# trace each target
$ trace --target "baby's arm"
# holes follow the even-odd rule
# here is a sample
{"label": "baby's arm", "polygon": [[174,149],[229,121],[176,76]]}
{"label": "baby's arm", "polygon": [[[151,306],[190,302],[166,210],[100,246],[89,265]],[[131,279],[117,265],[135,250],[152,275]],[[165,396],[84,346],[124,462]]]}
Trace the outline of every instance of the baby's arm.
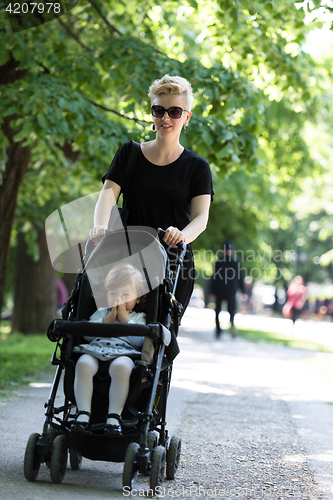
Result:
{"label": "baby's arm", "polygon": [[102,318],[102,322],[105,323],[111,323],[115,322],[115,321],[117,317],[117,308],[116,306],[111,309],[111,311],[107,315]]}

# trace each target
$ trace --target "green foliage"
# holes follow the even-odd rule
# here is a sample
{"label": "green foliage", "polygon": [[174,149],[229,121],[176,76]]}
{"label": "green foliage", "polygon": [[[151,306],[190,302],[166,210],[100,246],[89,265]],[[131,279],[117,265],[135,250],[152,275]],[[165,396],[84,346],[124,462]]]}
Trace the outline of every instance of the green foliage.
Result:
{"label": "green foliage", "polygon": [[50,365],[53,348],[46,336],[36,335],[25,335],[16,333],[10,335],[6,340],[0,340],[0,392],[5,394],[19,384],[26,383],[30,381],[38,373],[44,372]]}
{"label": "green foliage", "polygon": [[[141,141],[153,139],[147,92],[152,81],[166,73],[179,74],[189,79],[195,92],[195,104],[188,132],[182,139],[182,144],[208,160],[213,170],[215,195],[208,228],[193,247],[219,249],[222,239],[231,238],[244,250],[259,250],[265,245],[275,249],[278,241],[286,250],[294,248],[291,220],[296,212],[292,202],[302,191],[304,179],[310,178],[318,165],[303,134],[304,125],[320,115],[327,93],[331,65],[324,61],[318,65],[302,48],[307,32],[320,24],[316,19],[305,25],[304,18],[311,5],[307,2],[297,9],[293,1],[267,0],[248,3],[244,0],[202,0],[181,2],[174,0],[160,4],[153,0],[112,2],[101,0],[78,5],[65,16],[39,27],[13,34],[5,17],[0,17],[0,67],[12,62],[23,76],[10,84],[0,84],[0,125],[8,115],[16,133],[15,140],[30,146],[32,155],[28,171],[21,186],[16,218],[16,229],[27,231],[33,249],[33,223],[39,225],[58,206],[90,192],[99,191],[101,179],[120,144],[131,139]],[[4,153],[9,141],[0,130],[1,149]],[[283,233],[278,240],[270,225],[277,223]],[[0,165],[4,170],[5,158]]]}

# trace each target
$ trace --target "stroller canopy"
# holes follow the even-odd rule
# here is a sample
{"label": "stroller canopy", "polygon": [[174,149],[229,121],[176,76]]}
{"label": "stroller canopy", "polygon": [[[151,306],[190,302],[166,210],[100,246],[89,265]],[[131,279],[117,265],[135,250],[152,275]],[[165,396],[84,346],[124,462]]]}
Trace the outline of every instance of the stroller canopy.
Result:
{"label": "stroller canopy", "polygon": [[90,254],[86,255],[84,265],[84,269],[88,276],[92,292],[96,302],[97,308],[106,307],[106,300],[104,282],[107,275],[115,266],[128,264],[134,267],[140,271],[145,280],[144,287],[144,294],[147,294],[162,283],[165,276],[168,260],[166,251],[157,238],[157,233],[149,228],[140,228],[135,227],[113,232],[106,235]]}

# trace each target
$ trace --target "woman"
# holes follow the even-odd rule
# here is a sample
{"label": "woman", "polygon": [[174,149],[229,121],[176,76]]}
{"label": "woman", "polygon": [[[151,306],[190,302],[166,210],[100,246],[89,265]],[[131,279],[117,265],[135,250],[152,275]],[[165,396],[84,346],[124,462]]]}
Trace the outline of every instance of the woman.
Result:
{"label": "woman", "polygon": [[[183,306],[184,311],[190,299],[194,283],[194,261],[190,243],[196,239],[206,228],[209,212],[209,208],[213,195],[211,172],[207,161],[182,146],[179,140],[182,129],[186,129],[191,117],[191,109],[193,97],[190,83],[182,77],[165,75],[162,79],[156,81],[151,85],[148,95],[151,101],[151,109],[154,121],[153,130],[156,130],[156,139],[142,144],[135,168],[132,173],[123,207],[129,211],[127,226],[147,226],[158,230],[166,229],[164,241],[171,248],[181,241],[186,241],[187,251],[177,287],[176,298]],[[132,143],[125,143],[116,153],[109,170],[103,179],[104,185],[96,205],[94,227],[89,234],[90,238],[97,243],[105,235],[112,206],[119,195],[124,181],[124,167],[127,163]],[[169,247],[169,254],[172,258],[173,250]]]}
{"label": "woman", "polygon": [[294,326],[296,321],[300,316],[304,310],[305,312],[307,301],[307,289],[304,283],[302,276],[298,275],[294,277],[294,278],[288,288],[287,292],[288,300],[284,306],[282,310],[284,317],[293,319],[292,320]]}

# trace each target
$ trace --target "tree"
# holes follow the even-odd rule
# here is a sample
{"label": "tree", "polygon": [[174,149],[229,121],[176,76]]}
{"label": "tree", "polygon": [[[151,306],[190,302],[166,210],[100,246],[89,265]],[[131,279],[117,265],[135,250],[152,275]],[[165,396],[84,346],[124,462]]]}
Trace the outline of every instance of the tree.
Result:
{"label": "tree", "polygon": [[36,228],[38,248],[42,255],[35,261],[31,255],[29,255],[26,241],[23,233],[19,233],[17,239],[16,259],[14,285],[14,309],[12,323],[12,327],[14,331],[19,331],[24,333],[45,332],[51,322],[55,317],[55,313],[57,304],[56,287],[56,273],[52,268],[48,253],[44,226],[40,228]]}
{"label": "tree", "polygon": [[[182,143],[209,160],[217,182],[224,182],[236,171],[254,180],[252,194],[258,185],[267,185],[265,167],[257,156],[258,141],[264,122],[267,103],[284,95],[287,108],[293,110],[297,106],[307,110],[309,74],[313,72],[313,62],[297,49],[305,38],[304,12],[289,1],[282,7],[279,1],[253,2],[250,11],[246,2],[214,1],[165,2],[162,6],[151,0],[144,2],[123,0],[115,5],[107,0],[99,0],[77,6],[66,15],[42,26],[13,34],[4,18],[0,19],[2,46],[0,53],[1,95],[0,107],[2,148],[7,153],[2,165],[1,195],[15,201],[15,190],[7,180],[9,173],[18,169],[22,173],[16,176],[15,188],[19,186],[28,164],[25,192],[32,186],[37,195],[33,204],[43,219],[51,212],[48,206],[54,197],[53,179],[57,178],[58,200],[63,203],[71,200],[71,194],[62,179],[71,177],[76,183],[75,196],[99,179],[119,145],[130,138],[139,140],[151,137],[148,99],[146,94],[151,81],[165,73],[182,74],[192,82],[197,97],[190,130]],[[3,299],[3,286],[8,258],[9,233],[14,219],[5,213],[3,228],[3,252],[0,256],[0,306]],[[26,165],[19,167],[11,152],[15,148],[23,151]],[[18,216],[17,223],[24,227],[23,219]],[[258,197],[264,201],[267,193],[260,193]],[[259,45],[264,49],[260,52],[253,49]]]}

